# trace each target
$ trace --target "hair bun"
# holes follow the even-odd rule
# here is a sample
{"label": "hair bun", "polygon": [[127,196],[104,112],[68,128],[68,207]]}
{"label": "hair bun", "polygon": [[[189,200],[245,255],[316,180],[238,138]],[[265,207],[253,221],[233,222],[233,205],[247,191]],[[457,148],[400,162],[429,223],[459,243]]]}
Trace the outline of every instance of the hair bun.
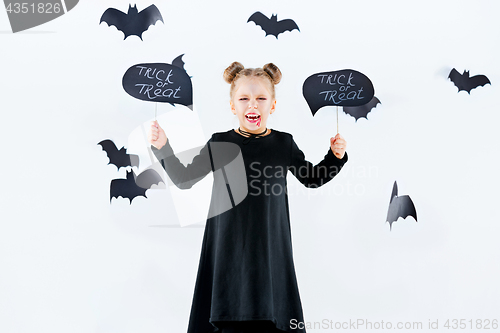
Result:
{"label": "hair bun", "polygon": [[243,70],[244,66],[240,63],[235,61],[225,69],[223,76],[225,81],[230,84],[231,84],[239,72]]}
{"label": "hair bun", "polygon": [[263,70],[270,76],[274,84],[278,84],[281,80],[282,76],[282,74],[278,67],[274,64],[272,63],[268,63],[263,66]]}

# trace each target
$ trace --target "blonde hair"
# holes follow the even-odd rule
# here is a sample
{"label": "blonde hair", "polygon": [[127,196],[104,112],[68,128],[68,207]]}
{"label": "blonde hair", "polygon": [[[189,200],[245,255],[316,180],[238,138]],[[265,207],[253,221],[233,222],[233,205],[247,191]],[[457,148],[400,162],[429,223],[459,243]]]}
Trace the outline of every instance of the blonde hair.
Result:
{"label": "blonde hair", "polygon": [[270,90],[273,99],[275,99],[275,88],[274,86],[280,82],[282,77],[282,73],[276,65],[272,63],[265,64],[262,68],[245,68],[240,62],[234,62],[225,69],[223,76],[227,83],[231,84],[230,91],[230,95],[231,101],[237,80],[243,77],[255,77],[267,79],[269,81],[271,89]]}

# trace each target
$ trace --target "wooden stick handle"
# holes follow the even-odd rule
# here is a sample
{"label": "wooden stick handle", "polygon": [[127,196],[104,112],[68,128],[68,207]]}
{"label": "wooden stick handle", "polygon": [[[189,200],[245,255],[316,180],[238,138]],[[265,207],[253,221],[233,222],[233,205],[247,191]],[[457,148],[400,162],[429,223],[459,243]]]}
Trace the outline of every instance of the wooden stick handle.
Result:
{"label": "wooden stick handle", "polygon": [[339,129],[338,114],[338,106],[336,106],[337,120],[337,135],[339,133]]}

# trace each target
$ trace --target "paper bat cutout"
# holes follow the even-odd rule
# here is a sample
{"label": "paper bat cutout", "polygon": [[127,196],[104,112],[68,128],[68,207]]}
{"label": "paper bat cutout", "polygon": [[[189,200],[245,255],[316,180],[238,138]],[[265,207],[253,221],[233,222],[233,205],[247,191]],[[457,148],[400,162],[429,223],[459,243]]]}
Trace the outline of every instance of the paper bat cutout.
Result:
{"label": "paper bat cutout", "polygon": [[184,64],[185,66],[185,62],[182,59],[182,58],[184,54],[177,56],[172,62],[172,65],[180,68],[184,70],[185,72]]}
{"label": "paper bat cutout", "polygon": [[147,169],[141,173],[137,177],[133,170],[127,172],[127,179],[115,179],[111,181],[110,188],[110,204],[112,199],[120,197],[127,198],[130,200],[130,204],[135,197],[140,196],[147,198],[146,191],[154,184],[158,185],[160,182],[164,182],[160,175],[156,171],[152,169]]}
{"label": "paper bat cutout", "polygon": [[261,27],[266,33],[266,35],[272,35],[278,38],[278,35],[286,31],[292,31],[295,29],[300,30],[296,23],[291,19],[286,19],[278,21],[277,16],[273,14],[270,19],[265,15],[260,12],[256,12],[251,15],[247,22],[253,22],[257,25]]}
{"label": "paper bat cutout", "polygon": [[391,231],[392,229],[392,223],[397,221],[399,217],[404,219],[409,216],[412,216],[417,222],[417,215],[415,207],[411,199],[408,195],[398,196],[398,190],[396,181],[395,180],[392,193],[386,222],[389,222]]}
{"label": "paper bat cutout", "polygon": [[374,96],[368,103],[360,106],[355,106],[351,107],[345,106],[344,105],[343,110],[345,113],[354,117],[356,122],[359,118],[363,118],[367,119],[367,115],[374,107],[375,109],[378,104],[381,104],[380,100],[376,97]]}
{"label": "paper bat cutout", "polygon": [[458,93],[462,90],[466,91],[470,94],[471,90],[480,86],[483,86],[487,84],[491,84],[490,80],[484,75],[478,75],[471,77],[469,75],[469,71],[464,71],[461,75],[454,67],[450,73],[448,77],[455,85],[458,89]]}
{"label": "paper bat cutout", "polygon": [[118,170],[122,167],[130,166],[134,166],[139,167],[139,159],[138,155],[128,154],[126,153],[127,149],[123,146],[119,151],[115,144],[112,140],[107,139],[102,141],[98,143],[107,154],[109,161],[108,165],[113,164],[117,166]]}
{"label": "paper bat cutout", "polygon": [[129,5],[128,14],[114,8],[108,8],[103,14],[99,23],[105,22],[110,26],[114,25],[119,30],[123,32],[125,36],[124,39],[131,35],[137,35],[142,41],[142,33],[146,31],[150,26],[155,24],[158,20],[163,22],[163,19],[159,10],[155,5],[151,5],[142,11],[138,12],[136,5],[133,6]]}

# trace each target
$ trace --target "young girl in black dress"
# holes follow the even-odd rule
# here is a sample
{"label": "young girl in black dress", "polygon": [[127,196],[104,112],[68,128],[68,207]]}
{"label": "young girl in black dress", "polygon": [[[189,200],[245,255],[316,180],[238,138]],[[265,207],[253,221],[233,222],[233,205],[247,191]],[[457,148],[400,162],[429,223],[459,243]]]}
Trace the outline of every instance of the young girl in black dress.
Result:
{"label": "young girl in black dress", "polygon": [[[214,134],[192,162],[185,166],[177,159],[164,132],[157,122],[152,122],[148,137],[153,151],[173,182],[181,188],[189,188],[211,171],[214,172],[214,186],[212,192],[211,207],[220,207],[224,200],[231,200],[232,208],[207,219],[188,329],[188,333],[261,333],[306,332],[298,323],[304,322],[292,254],[291,233],[288,203],[286,176],[289,170],[304,186],[314,188],[321,186],[333,178],[347,161],[346,142],[340,134],[331,138],[323,160],[315,166],[307,161],[290,134],[267,128],[267,118],[275,111],[276,105],[274,85],[281,81],[281,72],[272,62],[260,68],[244,68],[239,62],[234,62],[224,71],[224,78],[230,85],[230,109],[238,118],[240,128]],[[213,157],[215,145],[223,142],[232,144],[241,152],[249,191],[243,199],[235,205],[231,192],[236,189],[228,180],[231,172],[216,172]],[[215,192],[219,183],[226,185],[225,196]]]}

